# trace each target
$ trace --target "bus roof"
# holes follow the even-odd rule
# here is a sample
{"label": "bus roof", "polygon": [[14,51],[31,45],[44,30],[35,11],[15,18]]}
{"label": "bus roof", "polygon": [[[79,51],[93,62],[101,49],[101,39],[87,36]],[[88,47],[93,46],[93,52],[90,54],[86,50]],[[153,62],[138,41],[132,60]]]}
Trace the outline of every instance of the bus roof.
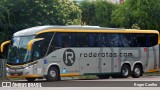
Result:
{"label": "bus roof", "polygon": [[23,36],[34,35],[47,32],[86,32],[90,33],[88,32],[93,33],[149,33],[158,34],[160,33],[156,30],[144,30],[128,29],[112,28],[101,27],[97,26],[72,26],[74,25],[66,26],[53,26],[47,25],[49,26],[39,26],[33,27],[19,31],[14,34],[14,36]]}

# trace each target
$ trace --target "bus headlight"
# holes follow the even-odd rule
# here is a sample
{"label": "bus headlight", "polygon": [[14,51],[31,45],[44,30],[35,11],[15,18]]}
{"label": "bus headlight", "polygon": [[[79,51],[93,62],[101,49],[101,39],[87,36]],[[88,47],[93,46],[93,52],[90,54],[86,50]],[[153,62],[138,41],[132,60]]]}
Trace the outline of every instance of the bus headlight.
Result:
{"label": "bus headlight", "polygon": [[30,68],[28,67],[24,68],[27,70]]}
{"label": "bus headlight", "polygon": [[9,68],[7,66],[6,69],[7,73],[9,70]]}

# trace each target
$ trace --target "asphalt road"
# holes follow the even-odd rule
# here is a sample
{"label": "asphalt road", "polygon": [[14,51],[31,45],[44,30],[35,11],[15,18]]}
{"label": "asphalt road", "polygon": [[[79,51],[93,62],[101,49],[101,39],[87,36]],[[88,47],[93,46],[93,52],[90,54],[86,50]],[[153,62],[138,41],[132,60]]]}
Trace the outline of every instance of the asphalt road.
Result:
{"label": "asphalt road", "polygon": [[[11,83],[12,86],[10,87],[160,87],[160,76],[144,76],[146,77],[134,78],[131,77],[127,78],[117,78],[115,79],[111,78],[107,79],[92,79],[88,80],[84,79],[83,80],[78,79],[74,80],[65,80],[50,82],[45,81],[47,80],[37,80],[34,82],[28,82],[24,80],[5,81],[2,82],[7,82]],[[2,85],[1,83],[0,87]],[[27,86],[28,85],[30,86]]]}

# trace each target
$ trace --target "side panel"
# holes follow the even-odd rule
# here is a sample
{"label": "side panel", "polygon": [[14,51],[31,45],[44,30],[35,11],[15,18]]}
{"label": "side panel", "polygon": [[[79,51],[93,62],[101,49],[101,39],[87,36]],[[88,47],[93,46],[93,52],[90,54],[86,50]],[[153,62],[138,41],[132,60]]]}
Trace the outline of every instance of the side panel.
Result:
{"label": "side panel", "polygon": [[158,44],[157,46],[148,48],[143,47],[141,48],[67,48],[59,49],[52,53],[43,60],[46,60],[47,62],[48,63],[44,64],[44,68],[47,70],[49,68],[48,66],[53,63],[53,64],[57,64],[60,68],[60,74],[75,74],[77,73],[81,75],[86,74],[107,73],[120,72],[121,68],[121,66],[125,63],[131,64],[130,65],[132,70],[135,64],[138,63],[142,63],[144,71],[153,70],[158,69],[159,57],[158,59],[159,55]]}
{"label": "side panel", "polygon": [[145,49],[147,50],[143,50],[141,51],[146,51],[146,53],[141,54],[144,56],[142,60],[144,68],[144,71],[147,72],[153,71],[159,69],[158,65],[159,67],[159,47],[157,44],[156,46]]}

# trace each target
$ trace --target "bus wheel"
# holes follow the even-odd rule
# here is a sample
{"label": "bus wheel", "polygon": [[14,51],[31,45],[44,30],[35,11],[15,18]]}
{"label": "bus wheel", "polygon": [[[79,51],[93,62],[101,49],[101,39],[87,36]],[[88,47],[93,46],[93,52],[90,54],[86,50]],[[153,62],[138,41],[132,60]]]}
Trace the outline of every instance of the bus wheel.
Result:
{"label": "bus wheel", "polygon": [[111,76],[109,75],[98,75],[96,76],[100,79],[107,79]]}
{"label": "bus wheel", "polygon": [[139,78],[142,74],[142,69],[139,65],[135,65],[133,69],[132,76],[134,78]]}
{"label": "bus wheel", "polygon": [[35,81],[36,78],[24,78],[28,81],[31,82]]}
{"label": "bus wheel", "polygon": [[48,73],[46,77],[47,81],[55,81],[59,80],[59,76],[60,77],[58,69],[55,67],[53,66],[49,68]]}
{"label": "bus wheel", "polygon": [[131,70],[129,66],[125,64],[124,64],[121,69],[121,74],[119,75],[123,78],[128,78],[131,73]]}

